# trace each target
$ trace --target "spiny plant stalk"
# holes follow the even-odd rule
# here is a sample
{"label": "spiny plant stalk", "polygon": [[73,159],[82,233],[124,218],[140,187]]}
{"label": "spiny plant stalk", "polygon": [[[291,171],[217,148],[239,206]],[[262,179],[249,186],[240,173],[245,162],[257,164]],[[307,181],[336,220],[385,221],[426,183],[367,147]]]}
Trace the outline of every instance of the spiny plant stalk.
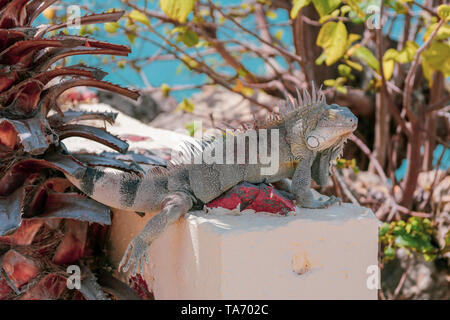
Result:
{"label": "spiny plant stalk", "polygon": [[[58,105],[58,97],[67,90],[79,86],[89,86],[118,93],[134,99],[139,96],[137,92],[103,81],[105,73],[98,69],[80,64],[59,68],[56,63],[66,57],[84,54],[101,54],[126,56],[131,52],[129,47],[107,43],[84,37],[60,33],[56,35],[57,30],[68,27],[67,23],[33,26],[34,19],[57,0],[0,0],[0,214],[0,299],[103,299],[108,298],[98,285],[92,272],[81,263],[82,259],[93,256],[99,250],[98,241],[105,233],[105,227],[111,223],[109,208],[80,194],[64,176],[66,172],[73,173],[83,167],[89,167],[90,162],[134,172],[134,169],[119,161],[94,155],[69,154],[62,141],[69,137],[77,136],[96,141],[121,152],[127,152],[128,144],[103,129],[79,123],[85,120],[99,119],[112,123],[117,115],[112,113],[84,112],[70,110],[63,112]],[[66,269],[69,264],[80,264],[84,284],[80,290],[68,290],[66,283],[68,275]],[[106,13],[89,15],[80,18],[80,24],[115,22],[123,15],[122,10]]]}

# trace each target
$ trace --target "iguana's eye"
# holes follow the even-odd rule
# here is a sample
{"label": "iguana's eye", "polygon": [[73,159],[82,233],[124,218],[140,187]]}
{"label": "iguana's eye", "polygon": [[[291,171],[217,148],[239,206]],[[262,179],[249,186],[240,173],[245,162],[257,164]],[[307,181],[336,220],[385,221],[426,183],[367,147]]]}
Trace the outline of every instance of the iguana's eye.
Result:
{"label": "iguana's eye", "polygon": [[320,144],[319,140],[314,136],[309,136],[307,139],[307,143],[310,148],[317,148]]}

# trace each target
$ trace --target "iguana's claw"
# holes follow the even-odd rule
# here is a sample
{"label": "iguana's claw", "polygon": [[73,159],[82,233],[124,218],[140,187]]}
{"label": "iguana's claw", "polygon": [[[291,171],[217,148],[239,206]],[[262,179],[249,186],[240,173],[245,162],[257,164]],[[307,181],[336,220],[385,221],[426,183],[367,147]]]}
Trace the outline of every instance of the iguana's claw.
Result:
{"label": "iguana's claw", "polygon": [[127,272],[132,265],[133,267],[132,272],[132,276],[135,276],[139,265],[139,273],[143,275],[143,271],[144,263],[148,264],[149,260],[148,255],[148,244],[137,235],[130,243],[127,248],[120,263],[118,269],[120,273],[121,268],[123,272]]}

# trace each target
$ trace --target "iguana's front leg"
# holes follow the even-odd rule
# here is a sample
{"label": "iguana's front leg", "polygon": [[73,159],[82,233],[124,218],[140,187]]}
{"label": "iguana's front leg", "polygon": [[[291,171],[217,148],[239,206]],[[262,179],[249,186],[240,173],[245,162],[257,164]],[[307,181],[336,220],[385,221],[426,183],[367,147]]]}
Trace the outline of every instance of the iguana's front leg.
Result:
{"label": "iguana's front leg", "polygon": [[193,204],[191,197],[187,194],[182,192],[176,192],[167,196],[162,202],[162,211],[151,219],[148,222],[142,231],[131,241],[119,265],[119,272],[122,268],[125,273],[134,264],[132,275],[135,276],[139,264],[140,267],[140,272],[142,275],[144,262],[148,264],[148,249],[152,242],[160,236],[167,228],[171,224],[178,220],[182,215],[186,214]]}
{"label": "iguana's front leg", "polygon": [[308,152],[307,156],[304,156],[298,165],[292,179],[292,190],[295,196],[296,201],[297,205],[307,208],[324,208],[341,201],[338,197],[332,196],[326,200],[322,197],[315,199],[310,187],[311,181],[311,169],[312,165],[315,155],[313,152]]}

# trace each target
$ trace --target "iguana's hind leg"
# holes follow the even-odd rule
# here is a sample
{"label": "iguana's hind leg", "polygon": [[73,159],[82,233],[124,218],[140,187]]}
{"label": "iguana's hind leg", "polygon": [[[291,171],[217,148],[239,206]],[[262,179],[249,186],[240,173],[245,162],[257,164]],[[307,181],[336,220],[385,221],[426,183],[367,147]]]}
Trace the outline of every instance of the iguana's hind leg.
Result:
{"label": "iguana's hind leg", "polygon": [[189,211],[193,204],[192,198],[187,194],[183,192],[174,192],[165,197],[161,206],[161,212],[148,221],[148,222],[142,231],[131,241],[119,265],[119,272],[122,268],[125,273],[134,264],[132,275],[135,276],[138,266],[141,274],[143,273],[143,269],[144,263],[148,263],[148,249],[152,242],[160,236],[167,228],[171,224],[178,220],[183,215]]}

